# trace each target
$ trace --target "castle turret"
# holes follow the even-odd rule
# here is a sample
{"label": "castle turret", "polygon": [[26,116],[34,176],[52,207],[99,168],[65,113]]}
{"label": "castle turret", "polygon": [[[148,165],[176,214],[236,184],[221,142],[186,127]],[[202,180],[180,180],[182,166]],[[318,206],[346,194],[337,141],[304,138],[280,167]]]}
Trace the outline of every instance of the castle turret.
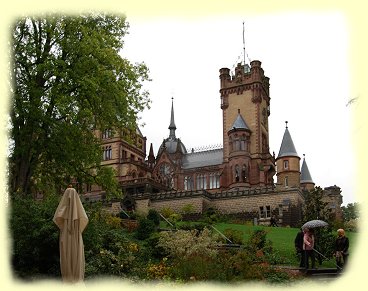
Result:
{"label": "castle turret", "polygon": [[303,161],[301,169],[300,184],[300,185],[303,190],[307,190],[309,191],[313,189],[315,185],[315,184],[313,181],[310,173],[305,159],[305,155],[303,153]]}
{"label": "castle turret", "polygon": [[251,132],[249,128],[244,119],[240,113],[240,109],[238,109],[238,113],[237,117],[228,132],[229,144],[229,165],[228,169],[229,185],[230,188],[237,187],[239,188],[244,187],[249,187],[249,179],[250,157],[249,149],[250,147],[250,138]]}
{"label": "castle turret", "polygon": [[286,120],[286,126],[279,153],[276,159],[277,174],[277,183],[278,187],[286,188],[293,187],[300,187],[300,158],[297,153],[287,125],[288,122]]}

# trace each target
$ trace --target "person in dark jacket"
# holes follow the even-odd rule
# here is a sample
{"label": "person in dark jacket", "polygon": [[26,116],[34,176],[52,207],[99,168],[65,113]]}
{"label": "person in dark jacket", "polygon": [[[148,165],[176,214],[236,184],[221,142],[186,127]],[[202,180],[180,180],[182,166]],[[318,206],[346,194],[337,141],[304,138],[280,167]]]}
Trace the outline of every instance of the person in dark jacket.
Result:
{"label": "person in dark jacket", "polygon": [[338,236],[335,241],[334,255],[336,259],[337,266],[341,267],[339,268],[346,267],[348,261],[349,249],[349,240],[345,235],[345,231],[342,229],[338,229],[337,232]]}
{"label": "person in dark jacket", "polygon": [[303,240],[304,234],[302,230],[300,230],[297,234],[294,241],[295,249],[297,254],[300,259],[300,263],[299,266],[300,268],[304,268],[305,262],[305,253],[303,250]]}

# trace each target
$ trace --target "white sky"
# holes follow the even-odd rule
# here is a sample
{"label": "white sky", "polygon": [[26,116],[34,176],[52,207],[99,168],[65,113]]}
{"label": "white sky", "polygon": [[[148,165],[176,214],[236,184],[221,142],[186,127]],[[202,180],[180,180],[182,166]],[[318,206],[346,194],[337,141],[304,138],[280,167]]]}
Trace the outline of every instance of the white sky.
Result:
{"label": "white sky", "polygon": [[269,118],[270,141],[270,152],[278,154],[285,128],[286,119],[296,149],[302,161],[304,153],[312,178],[317,186],[325,187],[335,185],[342,187],[343,203],[357,202],[353,180],[355,168],[352,140],[351,117],[353,108],[358,102],[347,105],[350,99],[358,97],[350,91],[349,36],[346,19],[340,13],[292,12],[254,15],[213,17],[180,18],[152,18],[148,20],[136,19],[127,13],[127,19],[130,24],[129,34],[125,39],[125,48],[122,55],[133,62],[145,62],[149,68],[152,81],[146,85],[152,101],[151,109],[143,112],[142,121],[146,125],[140,129],[147,138],[147,148],[152,142],[155,155],[163,139],[168,137],[169,133],[168,127],[170,122],[171,98],[174,97],[176,136],[182,140],[187,149],[218,144],[222,144],[222,111],[220,107],[219,83],[219,69],[223,67],[232,68],[243,59],[242,21],[245,21],[245,32],[246,52],[251,60],[260,60],[265,73],[270,79],[271,114]]}

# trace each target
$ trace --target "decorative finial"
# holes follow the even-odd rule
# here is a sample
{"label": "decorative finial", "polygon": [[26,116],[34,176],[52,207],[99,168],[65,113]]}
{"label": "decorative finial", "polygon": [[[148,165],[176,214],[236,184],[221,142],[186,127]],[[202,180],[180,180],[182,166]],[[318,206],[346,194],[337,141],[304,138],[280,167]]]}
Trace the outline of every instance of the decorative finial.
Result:
{"label": "decorative finial", "polygon": [[303,154],[303,158],[305,161],[305,154]]}
{"label": "decorative finial", "polygon": [[288,127],[288,121],[285,121],[286,127],[287,129]]}

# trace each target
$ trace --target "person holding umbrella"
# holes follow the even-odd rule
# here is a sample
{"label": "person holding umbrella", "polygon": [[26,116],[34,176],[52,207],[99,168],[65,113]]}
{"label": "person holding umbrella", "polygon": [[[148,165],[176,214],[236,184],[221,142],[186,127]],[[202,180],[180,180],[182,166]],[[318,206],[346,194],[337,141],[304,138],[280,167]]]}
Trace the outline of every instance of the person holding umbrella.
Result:
{"label": "person holding umbrella", "polygon": [[344,266],[345,268],[348,260],[349,251],[348,253],[349,245],[349,239],[345,236],[345,232],[344,229],[338,229],[337,231],[338,237],[336,238],[334,251],[334,255],[336,259],[336,263],[338,267],[342,268]]}
{"label": "person holding umbrella", "polygon": [[312,267],[313,270],[315,267],[315,263],[314,244],[314,239],[315,241],[314,235],[312,229],[306,228],[303,229],[304,234],[303,239],[303,248],[305,255],[305,262],[304,267],[307,269],[309,269],[309,259],[311,259]]}

